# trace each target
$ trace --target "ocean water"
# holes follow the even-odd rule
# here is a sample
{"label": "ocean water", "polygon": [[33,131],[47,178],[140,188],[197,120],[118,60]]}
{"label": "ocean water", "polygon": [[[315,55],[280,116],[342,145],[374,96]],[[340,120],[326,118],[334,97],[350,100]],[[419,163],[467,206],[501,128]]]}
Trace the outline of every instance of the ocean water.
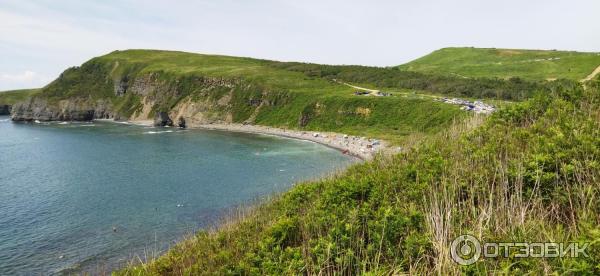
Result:
{"label": "ocean water", "polygon": [[118,267],[135,258],[145,259],[161,252],[185,236],[218,223],[219,219],[238,206],[251,203],[290,188],[295,182],[319,177],[343,168],[357,160],[324,146],[309,142],[258,135],[214,131],[155,128],[106,122],[82,123],[13,123],[6,117],[0,116],[0,275],[45,275],[86,271],[96,273]]}

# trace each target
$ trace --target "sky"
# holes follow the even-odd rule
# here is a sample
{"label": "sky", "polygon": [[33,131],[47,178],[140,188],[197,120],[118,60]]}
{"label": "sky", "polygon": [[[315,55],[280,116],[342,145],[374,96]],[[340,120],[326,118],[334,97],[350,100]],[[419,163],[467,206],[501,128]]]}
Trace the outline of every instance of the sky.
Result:
{"label": "sky", "polygon": [[378,66],[398,65],[427,54],[439,48],[457,46],[570,50],[600,52],[600,0],[426,0],[364,1],[342,0],[328,1],[244,0],[199,0],[195,1],[111,0],[0,0],[0,90],[41,87],[53,80],[66,68],[79,65],[93,57],[106,54],[112,51],[136,48],[178,50],[201,53],[252,57],[286,61],[299,61],[332,64],[354,64]]}

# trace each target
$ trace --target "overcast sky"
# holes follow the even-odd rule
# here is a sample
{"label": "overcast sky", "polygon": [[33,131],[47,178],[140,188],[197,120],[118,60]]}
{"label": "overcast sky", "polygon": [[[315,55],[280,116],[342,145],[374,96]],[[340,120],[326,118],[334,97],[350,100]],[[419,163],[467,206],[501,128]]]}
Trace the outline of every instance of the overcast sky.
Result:
{"label": "overcast sky", "polygon": [[56,77],[67,67],[79,65],[92,57],[105,54],[117,49],[141,48],[166,49],[262,58],[336,64],[355,64],[385,66],[401,64],[443,47],[456,46],[577,50],[599,52],[600,48],[600,0],[487,0],[354,1],[346,0],[334,1],[318,0],[286,1],[264,0],[165,1],[135,0],[118,1],[66,0],[0,0],[0,90],[43,86]]}

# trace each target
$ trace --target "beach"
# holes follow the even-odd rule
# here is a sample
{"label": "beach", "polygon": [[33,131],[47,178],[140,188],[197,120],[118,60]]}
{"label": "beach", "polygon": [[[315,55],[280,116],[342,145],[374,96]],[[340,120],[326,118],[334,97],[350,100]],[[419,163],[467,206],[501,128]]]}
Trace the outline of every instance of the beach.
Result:
{"label": "beach", "polygon": [[385,151],[390,149],[389,145],[385,141],[364,137],[355,136],[331,132],[293,130],[257,125],[231,124],[205,124],[203,125],[192,126],[196,128],[216,130],[252,133],[267,135],[272,135],[315,142],[323,145],[337,149],[345,153],[359,158],[365,160],[371,160],[378,152]]}
{"label": "beach", "polygon": [[[310,141],[343,151],[343,153],[357,157],[363,160],[370,160],[379,152],[385,151],[386,152],[391,151],[391,147],[387,142],[382,140],[343,134],[332,132],[309,131],[301,130],[294,130],[272,127],[258,125],[227,123],[215,123],[211,124],[192,124],[187,127],[191,129],[203,129],[225,131],[251,133],[265,135],[271,135],[295,139]],[[133,120],[126,123],[147,126],[153,126],[153,120]],[[96,121],[116,122],[120,122],[111,119],[100,119]]]}

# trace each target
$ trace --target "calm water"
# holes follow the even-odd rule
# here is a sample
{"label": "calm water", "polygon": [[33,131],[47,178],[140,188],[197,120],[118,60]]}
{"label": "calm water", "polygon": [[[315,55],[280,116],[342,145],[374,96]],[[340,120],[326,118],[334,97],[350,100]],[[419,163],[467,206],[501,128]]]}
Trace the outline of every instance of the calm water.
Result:
{"label": "calm water", "polygon": [[96,271],[103,267],[111,268],[134,257],[163,250],[185,235],[215,224],[219,217],[232,208],[289,188],[296,181],[323,175],[346,166],[354,160],[332,149],[308,142],[265,136],[196,130],[161,129],[111,123],[31,124],[15,124],[0,115],[0,275],[27,274],[48,274],[77,271]]}

